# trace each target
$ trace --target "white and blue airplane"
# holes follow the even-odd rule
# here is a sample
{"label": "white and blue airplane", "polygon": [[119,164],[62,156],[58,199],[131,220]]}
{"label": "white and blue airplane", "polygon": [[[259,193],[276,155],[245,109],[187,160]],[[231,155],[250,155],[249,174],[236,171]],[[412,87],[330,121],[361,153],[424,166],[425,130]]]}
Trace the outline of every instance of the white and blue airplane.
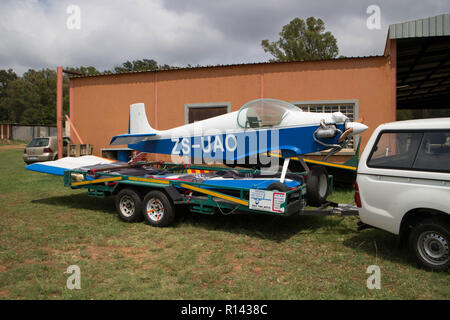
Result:
{"label": "white and blue airplane", "polygon": [[[167,130],[155,130],[149,125],[143,102],[130,105],[129,132],[112,138],[111,144],[116,145],[126,144],[132,149],[150,153],[167,154],[186,157],[203,162],[220,162],[229,165],[254,164],[263,166],[268,164],[278,172],[278,162],[272,163],[273,157],[256,157],[272,151],[281,151],[281,156],[285,159],[280,177],[265,177],[240,179],[217,177],[205,180],[206,184],[221,186],[243,186],[264,188],[265,184],[270,186],[275,180],[288,185],[297,182],[286,179],[290,157],[298,156],[308,176],[316,176],[321,199],[325,199],[328,192],[328,180],[325,172],[310,170],[302,160],[301,155],[328,149],[338,150],[346,145],[349,136],[363,132],[368,127],[358,122],[351,122],[343,113],[318,113],[304,112],[294,105],[280,100],[270,99],[258,99],[246,103],[237,111]],[[129,164],[91,156],[77,158],[66,157],[55,161],[34,163],[26,166],[28,170],[63,176],[67,170],[88,170],[97,166],[112,168]],[[269,159],[266,164],[260,160]],[[246,162],[248,158],[255,161]],[[310,189],[309,194],[314,194]]]}
{"label": "white and blue airplane", "polygon": [[358,122],[350,122],[348,117],[340,112],[324,113],[305,112],[293,104],[278,99],[257,99],[244,104],[240,110],[167,130],[155,130],[149,125],[143,102],[130,105],[129,130],[127,134],[118,135],[112,138],[111,145],[122,145],[127,144],[129,148],[143,152],[184,156],[227,163],[276,150],[280,150],[283,157],[288,158],[333,148],[342,148],[347,141],[348,136],[358,134],[366,130],[367,126]]}

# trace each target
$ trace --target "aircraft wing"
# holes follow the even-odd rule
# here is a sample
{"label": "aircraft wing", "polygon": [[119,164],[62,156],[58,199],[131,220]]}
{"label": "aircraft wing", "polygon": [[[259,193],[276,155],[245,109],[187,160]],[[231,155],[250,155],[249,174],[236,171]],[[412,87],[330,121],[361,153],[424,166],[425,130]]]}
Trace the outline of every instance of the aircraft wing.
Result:
{"label": "aircraft wing", "polygon": [[147,133],[145,134],[126,134],[118,135],[113,137],[110,143],[110,145],[114,145],[135,144],[139,143],[139,142],[147,140],[148,137],[154,136],[157,134],[155,133]]}
{"label": "aircraft wing", "polygon": [[122,165],[125,163],[90,155],[85,156],[77,157],[67,157],[52,161],[40,162],[30,164],[25,167],[27,170],[61,176],[64,176],[64,172],[67,170],[72,170],[79,169],[85,167],[90,167],[102,165]]}

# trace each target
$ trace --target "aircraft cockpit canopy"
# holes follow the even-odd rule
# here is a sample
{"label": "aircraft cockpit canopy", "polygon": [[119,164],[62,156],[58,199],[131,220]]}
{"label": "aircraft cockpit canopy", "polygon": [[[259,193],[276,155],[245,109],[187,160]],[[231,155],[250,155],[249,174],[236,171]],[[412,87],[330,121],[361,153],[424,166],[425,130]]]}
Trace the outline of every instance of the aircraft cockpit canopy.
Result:
{"label": "aircraft cockpit canopy", "polygon": [[282,122],[291,111],[301,111],[301,109],[290,103],[281,100],[273,99],[258,99],[249,102],[242,106],[237,117],[239,126],[245,128],[251,128],[274,127],[280,126]]}

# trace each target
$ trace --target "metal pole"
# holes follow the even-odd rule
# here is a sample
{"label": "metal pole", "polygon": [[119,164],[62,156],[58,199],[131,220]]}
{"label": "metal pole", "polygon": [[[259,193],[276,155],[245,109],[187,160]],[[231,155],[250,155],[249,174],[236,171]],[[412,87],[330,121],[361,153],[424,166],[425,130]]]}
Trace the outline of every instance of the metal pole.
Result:
{"label": "metal pole", "polygon": [[390,42],[391,42],[390,47],[390,60],[391,82],[391,109],[392,121],[396,121],[397,101],[397,44],[396,39],[391,39]]}
{"label": "metal pole", "polygon": [[57,66],[57,88],[56,109],[57,115],[56,113],[57,127],[57,149],[58,159],[62,158],[63,156],[63,132],[62,119],[63,121],[62,112],[62,107],[63,85],[63,70],[61,66]]}
{"label": "metal pole", "polygon": [[[84,144],[83,140],[82,140],[73,124],[70,118],[66,115],[66,118],[69,123],[71,132],[72,135],[72,131],[73,131],[78,139],[80,144]],[[72,141],[73,141],[72,137],[71,140]]]}
{"label": "metal pole", "polygon": [[290,161],[290,158],[285,158],[284,161],[281,175],[280,180],[281,183],[284,183],[286,175]]}
{"label": "metal pole", "polygon": [[155,105],[155,117],[154,128],[157,129],[158,127],[158,82],[157,71],[155,71],[154,76],[154,87]]}
{"label": "metal pole", "polygon": [[264,98],[264,69],[265,68],[261,67],[260,76],[260,97],[261,99]]}

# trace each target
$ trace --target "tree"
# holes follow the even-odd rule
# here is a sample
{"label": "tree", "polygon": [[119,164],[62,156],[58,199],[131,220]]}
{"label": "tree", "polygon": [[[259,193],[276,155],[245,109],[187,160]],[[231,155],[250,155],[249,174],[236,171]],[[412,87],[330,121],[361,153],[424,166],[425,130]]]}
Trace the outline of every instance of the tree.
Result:
{"label": "tree", "polygon": [[162,65],[158,65],[156,61],[152,59],[144,59],[140,60],[127,61],[118,66],[114,67],[113,72],[104,70],[103,74],[110,74],[114,72],[117,73],[131,72],[140,71],[147,71],[166,70],[177,69],[178,67],[171,66],[166,64]]}
{"label": "tree", "polygon": [[82,66],[78,67],[71,67],[65,68],[66,70],[82,74],[83,75],[99,75],[103,73],[101,72],[94,67],[92,66],[84,67],[86,66]]}
{"label": "tree", "polygon": [[[56,121],[56,71],[52,69],[44,69],[38,70],[30,69],[20,77],[15,74],[12,69],[7,70],[0,70],[0,122],[4,122],[35,125],[55,125]],[[176,68],[168,65],[159,66],[155,60],[149,59],[128,61],[119,66],[115,67],[114,70],[107,70],[101,72],[92,66],[69,67],[67,70],[79,73],[85,75],[90,75],[111,74],[115,72],[122,72],[170,69]],[[69,78],[65,73],[63,76],[63,116],[69,113]]]}
{"label": "tree", "polygon": [[9,70],[0,70],[0,122],[6,122],[10,121],[10,110],[7,108],[6,101],[7,96],[6,91],[7,88],[9,83],[17,79],[17,77],[16,73],[14,73],[12,69],[7,69]]}
{"label": "tree", "polygon": [[128,61],[124,62],[121,66],[116,66],[113,70],[117,73],[129,72],[138,71],[154,71],[159,69],[158,65],[156,61],[152,59],[145,59],[141,60],[133,60],[132,62]]}
{"label": "tree", "polygon": [[[51,69],[44,69],[38,70],[30,69],[21,76],[9,82],[0,101],[1,105],[6,111],[7,117],[6,121],[20,124],[49,125],[54,125],[56,122],[56,71]],[[69,107],[69,90],[68,77],[63,77],[63,112],[67,114]]]}
{"label": "tree", "polygon": [[27,84],[22,77],[20,77],[10,82],[5,90],[6,98],[2,99],[2,103],[7,111],[8,117],[7,121],[14,123],[19,123],[23,112],[29,105],[28,101],[30,100],[30,88]]}
{"label": "tree", "polygon": [[288,24],[284,26],[279,34],[281,38],[275,42],[269,42],[269,40],[262,40],[261,45],[265,51],[270,53],[276,58],[269,61],[306,61],[311,60],[334,59],[338,54],[338,48],[336,38],[329,32],[325,32],[325,27],[324,23],[321,19],[317,19],[310,17],[305,21],[299,18],[295,18]]}

